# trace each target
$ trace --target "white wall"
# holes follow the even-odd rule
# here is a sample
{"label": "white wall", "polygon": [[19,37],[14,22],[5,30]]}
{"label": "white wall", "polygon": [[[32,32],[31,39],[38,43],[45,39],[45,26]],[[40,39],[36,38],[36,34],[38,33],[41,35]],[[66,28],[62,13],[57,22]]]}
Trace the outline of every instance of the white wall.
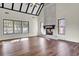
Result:
{"label": "white wall", "polygon": [[[22,37],[32,36],[36,36],[37,34],[37,25],[38,27],[37,22],[37,16],[35,16],[31,15],[18,12],[4,9],[0,8],[0,40],[7,39],[15,38]],[[29,35],[27,34],[17,34],[7,35],[3,35],[3,19],[9,19],[16,20],[29,21]],[[9,14],[5,14],[5,12],[9,12]]]}
{"label": "white wall", "polygon": [[[72,41],[79,42],[79,4],[75,3],[77,4],[72,3],[68,4],[69,3],[64,3],[62,4],[56,4],[56,13],[57,19],[63,17],[65,18],[66,22],[66,32],[64,36],[60,35],[57,35],[58,37],[65,40]],[[57,28],[56,26],[56,30],[57,32]],[[56,25],[57,25],[57,24],[56,23]]]}

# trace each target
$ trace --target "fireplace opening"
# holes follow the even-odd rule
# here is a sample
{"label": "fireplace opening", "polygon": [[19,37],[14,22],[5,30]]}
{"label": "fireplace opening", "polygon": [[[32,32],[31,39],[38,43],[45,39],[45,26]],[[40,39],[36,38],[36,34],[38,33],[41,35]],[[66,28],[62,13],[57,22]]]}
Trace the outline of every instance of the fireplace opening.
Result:
{"label": "fireplace opening", "polygon": [[53,33],[52,29],[46,29],[46,35],[53,35]]}
{"label": "fireplace opening", "polygon": [[46,25],[45,24],[44,29],[46,29],[46,35],[53,35],[53,30],[55,27],[55,25]]}

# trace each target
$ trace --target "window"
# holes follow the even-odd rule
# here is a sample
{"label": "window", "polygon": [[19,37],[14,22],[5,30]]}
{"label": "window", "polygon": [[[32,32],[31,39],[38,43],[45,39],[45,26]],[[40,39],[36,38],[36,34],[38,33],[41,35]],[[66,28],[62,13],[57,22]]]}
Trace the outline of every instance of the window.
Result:
{"label": "window", "polygon": [[65,20],[63,19],[59,19],[58,22],[58,34],[64,35],[65,33]]}
{"label": "window", "polygon": [[23,21],[22,21],[22,33],[28,33],[28,28],[29,24],[26,20],[25,22]]}
{"label": "window", "polygon": [[13,33],[13,21],[9,20],[5,20],[3,21],[4,23],[4,34],[8,34]]}
{"label": "window", "polygon": [[3,34],[21,34],[28,33],[29,29],[29,22],[27,21],[20,21],[12,20],[4,19],[3,22],[3,31],[4,29]]}
{"label": "window", "polygon": [[14,21],[14,33],[21,33],[21,21]]}

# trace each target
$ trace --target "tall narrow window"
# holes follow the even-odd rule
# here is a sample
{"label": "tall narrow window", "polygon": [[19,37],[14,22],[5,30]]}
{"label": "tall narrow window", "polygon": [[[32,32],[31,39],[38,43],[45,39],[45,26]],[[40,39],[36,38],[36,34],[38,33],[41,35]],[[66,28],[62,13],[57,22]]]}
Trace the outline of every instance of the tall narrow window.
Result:
{"label": "tall narrow window", "polygon": [[5,20],[2,22],[4,22],[3,26],[4,24],[4,34],[9,34],[13,33],[13,21],[9,20]]}
{"label": "tall narrow window", "polygon": [[14,33],[21,33],[21,21],[14,21]]}
{"label": "tall narrow window", "polygon": [[28,31],[29,23],[26,21],[22,21],[22,33],[28,33]]}
{"label": "tall narrow window", "polygon": [[65,20],[63,19],[58,19],[58,34],[64,35],[65,33]]}

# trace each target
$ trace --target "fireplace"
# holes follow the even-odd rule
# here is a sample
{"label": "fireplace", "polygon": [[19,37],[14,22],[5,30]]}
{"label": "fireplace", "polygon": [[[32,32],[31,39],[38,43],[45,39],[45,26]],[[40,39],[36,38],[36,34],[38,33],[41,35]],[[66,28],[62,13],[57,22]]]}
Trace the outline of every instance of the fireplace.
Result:
{"label": "fireplace", "polygon": [[46,29],[46,35],[53,35],[53,30],[55,27],[55,25],[46,25],[45,24],[44,29]]}

